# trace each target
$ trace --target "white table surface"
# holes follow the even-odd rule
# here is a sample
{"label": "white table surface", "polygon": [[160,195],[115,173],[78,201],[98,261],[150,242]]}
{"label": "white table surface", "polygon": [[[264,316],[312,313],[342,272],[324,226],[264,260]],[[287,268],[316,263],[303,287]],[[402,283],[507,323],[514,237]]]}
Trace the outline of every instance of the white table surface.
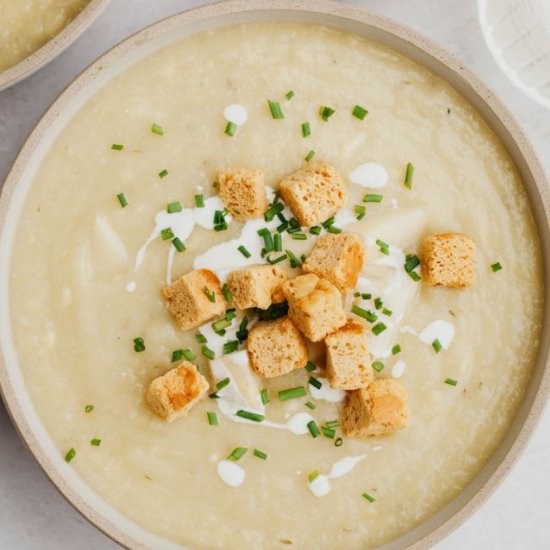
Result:
{"label": "white table surface", "polygon": [[[72,548],[102,550],[114,549],[118,547],[84,520],[56,491],[19,440],[4,409],[0,402],[0,549],[43,550]],[[208,3],[200,0],[111,0],[111,4],[87,32],[62,55],[32,77],[10,89],[0,93],[0,181],[4,180],[8,170],[23,142],[43,112],[63,88],[98,55],[130,34],[153,22],[190,7]],[[540,550],[550,548],[550,502],[547,497],[550,492],[550,413],[547,412],[527,450],[508,478],[478,513],[436,548],[440,550],[478,549],[487,550]],[[519,119],[550,173],[550,113],[521,94],[499,70],[485,46],[478,23],[475,0],[350,0],[351,4],[360,5],[403,22],[434,39],[459,56],[499,94]]]}

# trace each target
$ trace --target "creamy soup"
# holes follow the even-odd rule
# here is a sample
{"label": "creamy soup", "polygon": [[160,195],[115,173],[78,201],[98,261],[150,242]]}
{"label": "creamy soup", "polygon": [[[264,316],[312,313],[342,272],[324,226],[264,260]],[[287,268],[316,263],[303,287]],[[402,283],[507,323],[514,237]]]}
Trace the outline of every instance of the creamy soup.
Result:
{"label": "creamy soup", "polygon": [[2,16],[0,20],[0,71],[3,71],[20,62],[33,53],[54,37],[88,4],[89,0],[0,0],[0,12]]}
{"label": "creamy soup", "polygon": [[[371,548],[394,538],[427,519],[463,489],[482,468],[503,437],[518,408],[531,373],[540,335],[543,285],[539,241],[525,191],[517,171],[500,142],[475,111],[450,86],[425,69],[384,46],[350,34],[316,26],[275,23],[257,23],[224,28],[190,37],[159,49],[111,80],[88,101],[62,131],[37,173],[18,228],[11,280],[12,319],[19,358],[34,405],[61,453],[69,463],[102,498],[146,530],[193,548]],[[376,310],[376,296],[394,313],[386,318],[387,331],[368,337],[372,358],[384,364],[377,377],[398,378],[409,392],[409,427],[386,437],[364,440],[345,438],[337,426],[335,437],[312,437],[304,425],[313,417],[319,425],[337,419],[342,393],[308,385],[309,372],[301,368],[286,376],[258,382],[246,369],[246,351],[222,355],[223,343],[234,338],[236,322],[219,338],[207,323],[201,330],[216,358],[208,361],[194,331],[179,330],[159,293],[166,283],[196,267],[211,268],[223,279],[231,268],[261,261],[259,229],[275,224],[257,220],[242,224],[228,219],[227,231],[212,231],[213,213],[221,205],[213,184],[221,167],[265,168],[267,184],[275,190],[282,177],[303,165],[310,151],[342,172],[351,197],[336,217],[335,226],[362,234],[367,252],[357,291],[373,298],[347,297],[366,309]],[[148,409],[143,394],[152,379],[170,370],[173,350],[191,349],[205,375],[213,371],[216,381],[230,375],[236,400],[265,411],[266,423],[235,422],[226,398],[204,399],[183,418],[167,424]],[[407,275],[403,267],[406,254],[415,254],[424,235],[458,230],[472,238],[477,246],[477,284],[462,290],[429,287]],[[308,231],[305,242],[284,234],[284,249],[307,255],[315,239]],[[280,402],[277,391],[302,385],[308,387],[307,396]],[[187,246],[183,253],[159,235],[167,226]],[[322,350],[311,354],[317,379],[324,381]],[[249,449],[239,461],[225,460],[236,446]],[[277,102],[285,118],[273,118],[266,100]],[[410,190],[404,183],[407,162],[415,166]],[[259,388],[269,389],[270,402],[262,409]],[[166,204],[180,202],[183,211],[168,215]],[[321,105],[335,110],[325,121],[319,114]],[[216,412],[219,425],[209,425],[207,412]],[[195,195],[203,195],[205,208],[195,207]],[[252,258],[245,258],[236,248],[244,244]],[[373,202],[362,202],[364,195],[382,195]],[[310,135],[303,137],[302,123],[309,122]],[[379,240],[389,245],[389,254],[382,254]],[[268,455],[266,460],[253,454],[255,448]]]}

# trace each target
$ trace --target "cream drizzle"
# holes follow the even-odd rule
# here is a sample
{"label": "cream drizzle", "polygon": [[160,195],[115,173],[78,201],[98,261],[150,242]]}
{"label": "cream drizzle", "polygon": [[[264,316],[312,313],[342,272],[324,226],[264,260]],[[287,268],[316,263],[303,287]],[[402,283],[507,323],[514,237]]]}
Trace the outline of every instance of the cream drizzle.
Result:
{"label": "cream drizzle", "polygon": [[348,175],[351,182],[361,186],[375,189],[383,187],[388,183],[388,175],[384,166],[377,163],[364,163],[356,168]]}
{"label": "cream drizzle", "polygon": [[242,126],[246,123],[248,118],[248,114],[246,109],[243,105],[237,104],[230,104],[225,107],[223,111],[224,118],[228,121],[232,122],[238,126]]}
{"label": "cream drizzle", "polygon": [[329,380],[325,378],[321,377],[317,377],[317,379],[322,385],[319,389],[314,386],[309,385],[309,390],[311,395],[314,399],[321,400],[325,400],[329,402],[337,403],[343,401],[346,395],[346,392],[341,390],[333,389],[330,386]]}
{"label": "cream drizzle", "polygon": [[232,487],[236,487],[241,485],[244,481],[245,477],[245,471],[240,465],[233,461],[225,460],[221,460],[217,465],[217,472],[222,481],[228,485]]}
{"label": "cream drizzle", "polygon": [[455,333],[455,329],[453,324],[447,321],[441,320],[435,320],[427,325],[420,333],[410,326],[406,325],[401,328],[401,333],[408,333],[418,337],[420,341],[431,346],[433,342],[438,339],[443,349],[448,349],[454,339]]}
{"label": "cream drizzle", "polygon": [[317,497],[321,497],[325,496],[330,492],[331,488],[330,480],[340,478],[353,470],[360,461],[366,457],[365,453],[364,455],[351,456],[345,457],[334,464],[327,475],[320,474],[312,481],[307,484],[311,492]]}

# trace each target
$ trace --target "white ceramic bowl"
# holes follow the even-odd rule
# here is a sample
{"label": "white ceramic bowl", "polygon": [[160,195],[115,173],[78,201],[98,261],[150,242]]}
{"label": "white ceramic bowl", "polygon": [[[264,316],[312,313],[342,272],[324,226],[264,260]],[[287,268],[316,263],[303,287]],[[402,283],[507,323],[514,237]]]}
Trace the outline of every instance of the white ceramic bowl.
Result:
{"label": "white ceramic bowl", "polygon": [[88,28],[91,23],[96,19],[107,4],[109,0],[90,0],[81,12],[65,27],[59,33],[40,48],[20,62],[4,71],[0,72],[0,91],[10,87],[20,81],[28,77],[51,61],[61,53]]}
{"label": "white ceramic bowl", "polygon": [[549,393],[550,373],[547,362],[550,336],[548,288],[550,290],[548,253],[550,240],[549,213],[550,195],[543,171],[523,133],[508,111],[489,89],[454,57],[420,35],[391,21],[356,8],[324,0],[230,0],[222,3],[188,11],[155,24],[122,42],[86,69],[52,105],[26,142],[7,179],[0,202],[0,386],[13,421],[30,450],[55,485],[80,512],[100,529],[124,546],[135,548],[177,548],[173,544],[146,532],[106,504],[65,463],[59,451],[54,445],[36,413],[25,387],[10,331],[9,302],[9,261],[18,219],[35,172],[55,138],[75,112],[108,80],[135,61],[167,43],[200,31],[234,23],[269,19],[303,21],[336,27],[362,35],[385,44],[423,65],[447,81],[479,111],[504,144],[519,170],[530,198],[543,248],[545,271],[545,292],[544,329],[537,361],[529,386],[518,413],[498,449],[479,474],[460,495],[420,526],[384,546],[386,550],[427,547],[446,536],[470,515],[496,487],[518,458],[541,415]]}

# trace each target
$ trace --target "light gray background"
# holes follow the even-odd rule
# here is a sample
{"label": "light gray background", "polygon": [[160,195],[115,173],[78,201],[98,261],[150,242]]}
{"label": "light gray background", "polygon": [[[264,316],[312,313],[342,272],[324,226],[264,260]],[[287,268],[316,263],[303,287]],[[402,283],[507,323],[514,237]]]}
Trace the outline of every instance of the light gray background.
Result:
{"label": "light gray background", "polygon": [[[114,549],[118,546],[95,530],[59,495],[37,466],[18,438],[0,402],[0,549],[43,550],[71,548],[105,550]],[[0,93],[0,181],[4,180],[8,170],[23,142],[41,115],[63,88],[98,55],[130,34],[155,21],[188,8],[207,3],[199,0],[112,0],[106,10],[87,32],[60,57],[32,77],[10,89]],[[438,546],[439,550],[477,549],[490,550],[541,550],[550,547],[550,501],[546,498],[550,491],[550,414],[547,413],[527,451],[506,481],[483,508],[461,528]],[[478,21],[475,0],[352,0],[348,3],[362,6],[405,23],[439,42],[460,57],[492,87],[496,90],[521,122],[549,172],[550,168],[550,113],[521,94],[498,69],[483,41]]]}

